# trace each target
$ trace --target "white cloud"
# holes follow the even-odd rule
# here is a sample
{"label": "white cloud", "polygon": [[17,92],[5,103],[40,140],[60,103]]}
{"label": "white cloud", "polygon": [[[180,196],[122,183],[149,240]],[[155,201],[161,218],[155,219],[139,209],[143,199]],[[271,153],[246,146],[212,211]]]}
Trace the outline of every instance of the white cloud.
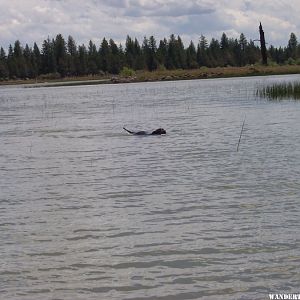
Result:
{"label": "white cloud", "polygon": [[172,17],[176,17],[194,15],[200,15],[210,13],[214,11],[209,4],[202,1],[184,1],[186,2],[178,1],[161,1],[157,0],[149,1],[136,0],[132,0],[127,8],[125,12],[126,15],[134,17],[146,16],[157,17],[161,17],[165,16]]}
{"label": "white cloud", "polygon": [[112,38],[117,42],[123,42],[128,34],[142,41],[143,37],[153,35],[158,39],[168,37],[172,33],[181,35],[184,41],[188,43],[191,39],[196,42],[202,33],[209,39],[214,37],[219,39],[223,31],[230,36],[237,37],[242,31],[248,39],[258,38],[258,25],[261,20],[269,44],[286,46],[291,31],[300,36],[300,22],[298,17],[300,13],[300,0],[294,0],[184,0],[55,0],[0,0],[0,23],[1,45],[6,48],[11,43],[18,39],[23,44],[27,43],[31,46],[35,40],[39,45],[49,36],[54,38],[59,32],[65,36],[72,35],[78,44],[87,43],[91,39],[98,44],[103,37]]}

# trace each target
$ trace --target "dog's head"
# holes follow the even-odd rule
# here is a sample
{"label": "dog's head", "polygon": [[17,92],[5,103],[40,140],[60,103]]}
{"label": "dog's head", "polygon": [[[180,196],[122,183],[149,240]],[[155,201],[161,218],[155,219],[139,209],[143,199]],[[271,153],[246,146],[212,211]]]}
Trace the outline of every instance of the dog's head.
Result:
{"label": "dog's head", "polygon": [[166,132],[163,128],[159,128],[152,132],[153,135],[157,135],[166,134]]}

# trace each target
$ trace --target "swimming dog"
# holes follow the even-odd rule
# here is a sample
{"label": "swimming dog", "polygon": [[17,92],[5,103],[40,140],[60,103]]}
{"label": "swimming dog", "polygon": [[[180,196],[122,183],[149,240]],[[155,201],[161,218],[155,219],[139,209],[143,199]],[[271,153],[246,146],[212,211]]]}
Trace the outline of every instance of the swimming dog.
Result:
{"label": "swimming dog", "polygon": [[124,130],[131,134],[136,135],[159,135],[166,134],[166,132],[163,128],[159,128],[151,132],[143,131],[131,131],[127,129],[124,126],[123,128]]}

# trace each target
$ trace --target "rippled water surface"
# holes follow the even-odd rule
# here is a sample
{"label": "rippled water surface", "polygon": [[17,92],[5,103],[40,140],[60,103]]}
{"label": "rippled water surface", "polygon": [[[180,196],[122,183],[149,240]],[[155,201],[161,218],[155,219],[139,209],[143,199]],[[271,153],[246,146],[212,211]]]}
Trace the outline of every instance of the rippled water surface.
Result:
{"label": "rippled water surface", "polygon": [[[290,101],[272,102],[254,97],[256,88],[267,83],[285,80],[299,80],[299,76],[277,76],[212,80],[46,88],[0,87],[0,262],[0,298],[29,300],[50,299],[74,300],[81,299],[267,299],[270,292],[300,292],[300,202],[300,102]],[[138,130],[153,130],[161,126],[167,130],[167,136],[132,136],[123,131],[122,126]],[[245,124],[238,153],[237,145],[244,118]]]}

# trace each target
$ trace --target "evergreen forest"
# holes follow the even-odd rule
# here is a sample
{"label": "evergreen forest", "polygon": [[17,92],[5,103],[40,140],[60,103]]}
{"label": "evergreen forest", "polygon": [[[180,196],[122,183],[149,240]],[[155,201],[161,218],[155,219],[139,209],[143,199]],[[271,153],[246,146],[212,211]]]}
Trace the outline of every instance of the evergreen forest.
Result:
{"label": "evergreen forest", "polygon": [[[194,69],[204,67],[245,66],[260,63],[261,59],[260,49],[257,42],[247,40],[243,32],[238,39],[230,38],[223,32],[220,40],[213,38],[209,41],[202,34],[197,45],[191,41],[189,45],[185,47],[180,36],[171,35],[168,39],[164,38],[158,42],[153,36],[145,37],[141,43],[127,35],[125,45],[118,45],[113,40],[104,38],[99,46],[89,40],[88,45],[78,45],[71,35],[66,40],[60,33],[53,39],[48,38],[44,40],[40,48],[35,42],[33,46],[23,45],[18,40],[5,51],[3,47],[0,48],[0,80],[35,78],[42,76],[57,77],[114,74],[119,74],[124,67],[134,70],[146,70],[151,71],[165,69]],[[291,33],[286,47],[268,46],[268,57],[270,64],[300,64],[300,45],[295,34]]]}

